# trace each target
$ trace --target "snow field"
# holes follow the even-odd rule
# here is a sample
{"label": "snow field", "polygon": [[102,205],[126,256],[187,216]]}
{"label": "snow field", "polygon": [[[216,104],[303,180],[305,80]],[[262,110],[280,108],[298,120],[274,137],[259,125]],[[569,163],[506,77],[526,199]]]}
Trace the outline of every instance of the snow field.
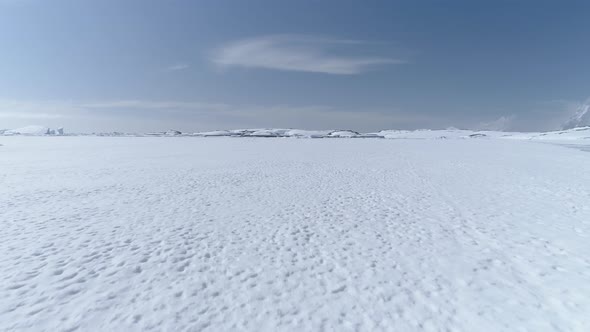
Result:
{"label": "snow field", "polygon": [[217,138],[1,137],[0,158],[0,330],[61,331],[87,330],[286,331],[319,330],[333,331],[416,331],[586,331],[590,329],[590,154],[576,149],[518,140],[299,140],[248,138]]}

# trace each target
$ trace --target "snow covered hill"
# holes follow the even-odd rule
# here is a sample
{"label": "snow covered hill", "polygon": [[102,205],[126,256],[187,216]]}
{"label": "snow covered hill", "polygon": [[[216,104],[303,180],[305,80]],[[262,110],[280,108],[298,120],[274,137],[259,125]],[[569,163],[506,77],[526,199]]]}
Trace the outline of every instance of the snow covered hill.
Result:
{"label": "snow covered hill", "polygon": [[49,128],[41,126],[35,126],[31,125],[33,126],[28,126],[20,128],[8,130],[6,130],[2,133],[5,135],[45,135],[49,134],[50,130]]}
{"label": "snow covered hill", "polygon": [[527,133],[511,133],[503,138],[520,139],[540,141],[577,141],[581,143],[590,143],[590,127],[579,127],[581,128],[576,128],[565,130],[549,132]]}
{"label": "snow covered hill", "polygon": [[32,125],[23,127],[20,128],[7,130],[3,130],[1,134],[6,136],[19,135],[39,136],[46,135],[63,135],[64,133],[63,128],[59,128],[56,130],[51,129],[47,127],[35,125]]}
{"label": "snow covered hill", "polygon": [[422,132],[413,134],[434,139],[167,139],[156,137],[0,137],[0,327],[0,331],[477,331],[590,331],[590,153],[528,139],[467,139],[469,132]]}
{"label": "snow covered hill", "polygon": [[[350,130],[312,130],[269,128],[224,130],[190,133],[186,133],[176,130],[172,130],[142,134],[115,132],[89,134],[93,136],[126,137],[132,136],[169,137],[189,136],[196,137],[234,137],[285,138],[374,138],[397,139],[467,139],[498,138],[553,141],[568,140],[583,140],[590,139],[590,127],[578,127],[564,130],[549,132],[511,132],[451,129],[437,130],[424,129],[420,130],[386,130],[370,133],[361,133]],[[0,131],[0,136],[24,135],[29,136],[64,135],[63,128],[55,130],[41,126],[28,126],[22,128]],[[68,136],[77,136],[72,133]]]}

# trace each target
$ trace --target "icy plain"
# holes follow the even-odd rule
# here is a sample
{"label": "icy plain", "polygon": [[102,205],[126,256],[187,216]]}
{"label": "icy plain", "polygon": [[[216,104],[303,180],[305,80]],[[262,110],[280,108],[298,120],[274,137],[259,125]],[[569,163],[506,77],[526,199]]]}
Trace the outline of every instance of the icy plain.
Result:
{"label": "icy plain", "polygon": [[151,137],[0,137],[0,331],[516,331],[590,331],[590,153],[579,149],[525,140],[501,139],[425,140]]}

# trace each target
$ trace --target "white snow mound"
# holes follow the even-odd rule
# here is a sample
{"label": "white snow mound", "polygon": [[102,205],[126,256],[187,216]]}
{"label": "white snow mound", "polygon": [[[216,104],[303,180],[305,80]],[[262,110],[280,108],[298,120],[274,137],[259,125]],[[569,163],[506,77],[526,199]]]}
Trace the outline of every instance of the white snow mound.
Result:
{"label": "white snow mound", "polygon": [[27,126],[15,129],[7,130],[4,133],[4,135],[46,135],[50,134],[50,128],[42,126],[34,125],[29,125],[31,126]]}

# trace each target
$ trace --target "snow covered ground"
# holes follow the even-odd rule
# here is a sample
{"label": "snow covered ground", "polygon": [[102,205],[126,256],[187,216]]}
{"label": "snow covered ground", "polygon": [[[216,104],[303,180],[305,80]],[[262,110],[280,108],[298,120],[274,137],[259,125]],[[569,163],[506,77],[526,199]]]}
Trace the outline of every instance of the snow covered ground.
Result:
{"label": "snow covered ground", "polygon": [[202,331],[415,331],[590,331],[590,152],[526,139],[298,139],[166,137],[8,137],[0,138],[0,330],[37,331]]}

